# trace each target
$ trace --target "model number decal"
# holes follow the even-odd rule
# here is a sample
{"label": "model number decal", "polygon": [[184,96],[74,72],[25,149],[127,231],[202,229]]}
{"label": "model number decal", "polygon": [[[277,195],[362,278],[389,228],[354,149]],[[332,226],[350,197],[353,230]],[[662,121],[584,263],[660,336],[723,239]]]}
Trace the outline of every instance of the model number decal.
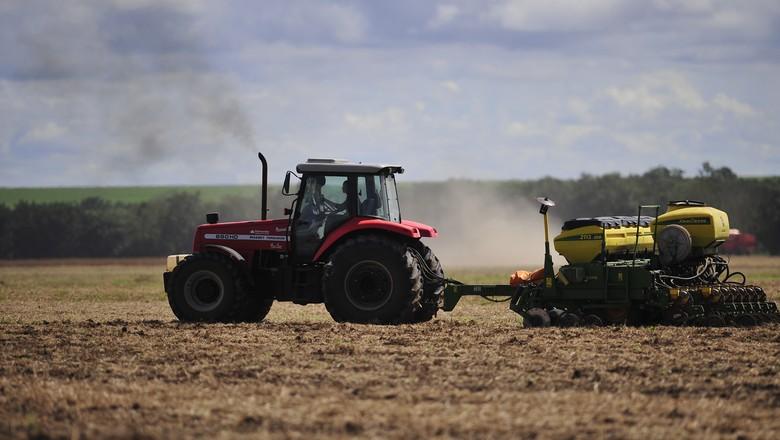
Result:
{"label": "model number decal", "polygon": [[204,234],[204,239],[227,240],[250,241],[275,241],[275,242],[287,240],[286,236],[258,235],[260,234],[230,234],[221,233],[217,234]]}

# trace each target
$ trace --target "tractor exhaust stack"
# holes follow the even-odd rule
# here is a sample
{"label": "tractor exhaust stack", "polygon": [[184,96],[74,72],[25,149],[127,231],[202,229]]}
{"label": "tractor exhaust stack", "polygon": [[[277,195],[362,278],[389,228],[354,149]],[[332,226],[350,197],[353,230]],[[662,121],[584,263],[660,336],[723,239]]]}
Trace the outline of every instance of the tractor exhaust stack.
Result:
{"label": "tractor exhaust stack", "polygon": [[266,159],[262,153],[258,152],[258,156],[261,162],[262,166],[262,175],[261,198],[261,220],[267,220],[267,163]]}

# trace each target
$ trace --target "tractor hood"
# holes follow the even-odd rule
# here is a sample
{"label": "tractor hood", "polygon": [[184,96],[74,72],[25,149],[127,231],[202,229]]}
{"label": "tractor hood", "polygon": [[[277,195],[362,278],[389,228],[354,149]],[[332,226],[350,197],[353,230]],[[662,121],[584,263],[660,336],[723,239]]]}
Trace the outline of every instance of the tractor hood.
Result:
{"label": "tractor hood", "polygon": [[288,229],[288,219],[278,219],[276,220],[267,220],[232,222],[227,222],[211,224],[203,224],[197,227],[193,244],[193,252],[202,252],[206,246],[212,245],[228,247],[237,251],[245,257],[249,256],[256,250],[268,250],[285,251],[288,247],[287,233]]}

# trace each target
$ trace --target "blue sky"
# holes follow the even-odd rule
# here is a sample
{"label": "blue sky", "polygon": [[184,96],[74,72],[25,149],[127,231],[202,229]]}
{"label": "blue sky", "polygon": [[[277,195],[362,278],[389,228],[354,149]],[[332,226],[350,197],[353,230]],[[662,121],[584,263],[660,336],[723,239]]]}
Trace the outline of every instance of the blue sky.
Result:
{"label": "blue sky", "polygon": [[438,180],[450,178],[522,179],[546,176],[568,177],[617,171],[639,173],[658,165],[680,168],[694,176],[705,160],[744,175],[776,175],[780,169],[780,1],[657,0],[523,1],[211,1],[185,0],[10,1],[0,3],[0,186],[148,185],[171,184],[256,183],[259,169],[254,153],[261,149],[270,159],[272,181],[280,181],[284,171],[310,156],[402,163],[408,171],[403,180]]}

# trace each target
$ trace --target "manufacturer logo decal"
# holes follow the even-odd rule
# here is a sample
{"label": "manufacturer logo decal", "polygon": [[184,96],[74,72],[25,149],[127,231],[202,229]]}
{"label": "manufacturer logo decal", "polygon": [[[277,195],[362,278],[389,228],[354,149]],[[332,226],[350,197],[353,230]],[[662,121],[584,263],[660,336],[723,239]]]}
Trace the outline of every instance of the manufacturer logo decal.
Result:
{"label": "manufacturer logo decal", "polygon": [[257,241],[286,242],[286,236],[277,236],[257,234],[204,234],[204,239],[220,240],[243,241]]}

